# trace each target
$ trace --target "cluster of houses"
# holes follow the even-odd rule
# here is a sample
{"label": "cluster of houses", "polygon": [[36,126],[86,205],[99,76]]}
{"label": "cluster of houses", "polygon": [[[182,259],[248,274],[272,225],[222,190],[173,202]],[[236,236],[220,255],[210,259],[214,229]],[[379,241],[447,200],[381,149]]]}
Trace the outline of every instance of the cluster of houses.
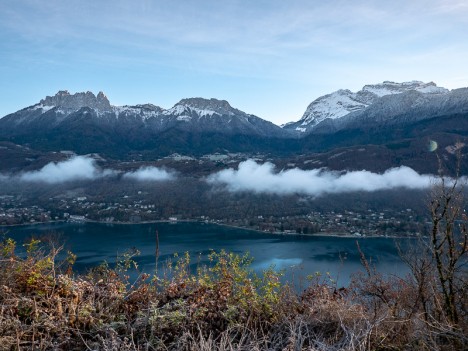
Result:
{"label": "cluster of houses", "polygon": [[225,224],[273,233],[296,234],[331,234],[361,237],[370,236],[407,236],[426,235],[428,226],[427,220],[416,215],[412,209],[404,209],[406,210],[395,211],[387,210],[381,211],[367,210],[363,213],[359,213],[352,211],[346,211],[339,213],[334,211],[324,212],[312,212],[307,215],[279,217],[267,217],[259,216],[249,219],[238,219],[236,220],[224,219],[218,222]]}
{"label": "cluster of houses", "polygon": [[[333,211],[311,212],[306,215],[280,216],[268,216],[256,215],[251,217],[235,218],[222,217],[212,218],[203,215],[192,218],[172,213],[165,214],[162,209],[155,205],[145,202],[140,198],[131,197],[124,195],[119,202],[102,202],[94,201],[86,196],[78,196],[71,198],[49,199],[50,208],[46,209],[35,205],[31,206],[23,205],[21,197],[2,195],[0,199],[0,225],[8,225],[65,220],[76,222],[88,220],[94,220],[104,222],[123,222],[138,223],[146,221],[163,220],[174,222],[181,220],[194,220],[222,224],[274,233],[295,234],[329,234],[361,236],[413,236],[426,233],[427,229],[426,220],[417,216],[412,209],[396,210],[386,210],[376,211],[369,209],[362,212],[351,211],[337,212]],[[137,194],[142,195],[139,190]]]}
{"label": "cluster of houses", "polygon": [[55,219],[52,215],[50,211],[35,205],[29,206],[23,204],[21,197],[2,195],[0,198],[0,225],[10,225],[41,222],[47,222]]}

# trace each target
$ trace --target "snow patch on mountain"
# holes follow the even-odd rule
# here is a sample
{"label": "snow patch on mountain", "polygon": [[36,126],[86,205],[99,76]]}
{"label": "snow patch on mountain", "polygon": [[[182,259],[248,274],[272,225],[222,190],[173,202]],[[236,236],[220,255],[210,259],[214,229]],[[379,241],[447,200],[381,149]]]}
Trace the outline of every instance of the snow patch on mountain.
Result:
{"label": "snow patch on mountain", "polygon": [[193,109],[192,110],[196,112],[200,117],[212,117],[214,115],[218,115],[218,113],[214,111],[206,109],[191,108]]}
{"label": "snow patch on mountain", "polygon": [[51,105],[51,106],[44,105],[40,103],[41,104],[37,104],[27,109],[30,110],[39,110],[39,109],[44,113],[54,108],[56,106]]}
{"label": "snow patch on mountain", "polygon": [[379,84],[371,85],[365,85],[361,91],[366,91],[371,93],[379,97],[395,94],[399,94],[410,90],[414,90],[418,91],[422,93],[436,94],[440,94],[447,93],[449,90],[442,87],[437,87],[435,83],[432,82],[426,83],[419,81],[415,81],[399,83],[387,81]]}
{"label": "snow patch on mountain", "polygon": [[174,107],[163,111],[163,115],[172,115],[179,116],[186,113],[187,112],[187,108],[185,106],[181,105],[175,105]]}
{"label": "snow patch on mountain", "polygon": [[[152,105],[151,104],[151,108],[141,105],[137,106],[112,106],[112,110],[115,114],[116,118],[118,118],[121,116],[139,116],[143,121],[160,116],[162,109],[156,106]],[[107,114],[107,112],[96,111],[98,116],[101,116]]]}
{"label": "snow patch on mountain", "polygon": [[178,106],[182,106],[190,111],[194,112],[197,116],[202,117],[211,117],[216,115],[220,116],[225,115],[229,116],[240,115],[246,115],[245,113],[230,106],[230,104],[225,100],[220,100],[212,98],[211,99],[197,98],[190,98],[186,99],[183,99],[175,105]]}
{"label": "snow patch on mountain", "polygon": [[339,90],[331,94],[326,95],[317,99],[309,105],[301,120],[301,125],[303,126],[311,124],[316,124],[327,118],[339,118],[344,116],[351,112],[363,109],[368,106],[368,105],[358,100],[357,95],[348,90]]}
{"label": "snow patch on mountain", "polygon": [[445,88],[441,87],[438,87],[434,85],[426,85],[428,86],[421,87],[416,89],[416,91],[427,94],[444,94],[449,92],[449,90]]}
{"label": "snow patch on mountain", "polygon": [[191,116],[181,115],[183,116],[178,116],[176,119],[179,121],[185,121],[187,122],[192,120],[192,117]]}

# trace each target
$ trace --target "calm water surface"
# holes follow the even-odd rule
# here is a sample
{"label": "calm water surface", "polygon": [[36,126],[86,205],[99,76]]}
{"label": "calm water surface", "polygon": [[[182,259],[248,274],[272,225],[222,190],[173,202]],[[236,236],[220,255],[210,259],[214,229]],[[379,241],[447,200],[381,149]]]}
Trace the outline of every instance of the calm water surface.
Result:
{"label": "calm water surface", "polygon": [[[0,227],[0,231],[20,242],[32,236],[39,237],[52,232],[60,235],[61,242],[65,242],[65,247],[78,256],[74,269],[81,272],[104,261],[114,264],[117,256],[131,248],[137,248],[141,253],[136,259],[141,270],[153,273],[155,266],[155,230],[159,231],[159,245],[160,255],[159,262],[163,262],[177,253],[189,252],[193,260],[193,270],[200,264],[208,263],[207,256],[211,250],[224,250],[241,254],[248,252],[254,259],[252,267],[257,273],[274,265],[275,269],[285,271],[284,280],[293,281],[297,285],[302,283],[307,275],[320,272],[324,275],[328,272],[341,285],[347,285],[352,274],[358,271],[363,271],[355,239],[334,237],[266,234],[245,230],[203,223],[180,223],[134,224],[130,225],[87,223],[55,223],[5,228]],[[383,273],[404,276],[408,271],[398,254],[395,244],[396,239],[404,248],[408,246],[408,240],[385,238],[359,239],[360,248],[370,258],[377,269]]]}

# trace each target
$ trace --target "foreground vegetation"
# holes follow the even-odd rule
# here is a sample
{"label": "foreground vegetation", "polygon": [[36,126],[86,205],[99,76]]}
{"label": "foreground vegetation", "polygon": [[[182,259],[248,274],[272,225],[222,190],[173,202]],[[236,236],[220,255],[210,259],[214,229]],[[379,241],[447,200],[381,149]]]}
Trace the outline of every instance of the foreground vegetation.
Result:
{"label": "foreground vegetation", "polygon": [[460,291],[454,302],[458,316],[456,320],[444,308],[444,292],[433,290],[438,286],[435,277],[427,276],[423,286],[415,277],[387,279],[372,270],[366,262],[367,274],[356,276],[351,286],[346,289],[337,289],[331,282],[316,275],[310,278],[310,286],[299,295],[279,282],[279,273],[269,269],[260,277],[255,277],[248,268],[250,261],[247,256],[241,257],[227,252],[211,253],[212,266],[199,268],[196,274],[189,274],[190,256],[177,258],[170,266],[170,278],[153,278],[143,273],[132,285],[126,271],[134,263],[129,255],[124,256],[113,269],[104,264],[92,270],[85,276],[73,276],[71,268],[74,258],[72,254],[59,265],[54,259],[59,249],[52,244],[33,240],[27,244],[27,257],[21,258],[14,254],[15,243],[10,238],[2,244],[0,279],[0,349],[7,350],[263,350],[462,350],[467,346],[466,291]]}
{"label": "foreground vegetation", "polygon": [[432,229],[429,237],[422,239],[415,255],[403,256],[413,272],[407,278],[386,277],[377,272],[362,253],[362,262],[366,273],[356,275],[348,288],[337,288],[330,279],[315,275],[309,277],[309,286],[299,294],[280,282],[280,274],[271,268],[258,277],[249,269],[250,257],[215,251],[210,255],[211,265],[199,267],[196,273],[190,272],[190,256],[175,257],[165,270],[153,276],[141,274],[136,281],[129,278],[128,271],[136,266],[131,253],[122,256],[114,267],[103,264],[91,270],[85,275],[75,275],[71,269],[76,258],[71,252],[64,260],[57,260],[61,247],[52,241],[33,239],[25,244],[25,255],[17,255],[17,243],[6,237],[0,246],[0,349],[5,350],[466,350],[468,346],[468,281],[466,272],[468,235],[461,194],[455,186],[443,185],[434,195],[431,203]]}

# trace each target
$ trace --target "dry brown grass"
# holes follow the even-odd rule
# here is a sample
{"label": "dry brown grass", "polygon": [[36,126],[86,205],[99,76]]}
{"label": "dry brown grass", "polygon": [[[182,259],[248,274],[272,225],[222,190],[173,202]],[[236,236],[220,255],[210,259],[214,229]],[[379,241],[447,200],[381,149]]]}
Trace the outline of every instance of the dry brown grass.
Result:
{"label": "dry brown grass", "polygon": [[467,344],[467,328],[466,313],[461,315],[461,322],[457,325],[450,324],[437,307],[439,292],[434,290],[432,285],[424,286],[424,292],[428,297],[425,307],[420,302],[420,288],[415,279],[388,279],[369,269],[367,275],[356,276],[352,285],[347,289],[338,289],[317,279],[300,295],[279,282],[279,275],[270,269],[261,277],[255,277],[249,270],[249,258],[223,252],[211,254],[213,266],[201,268],[196,274],[189,274],[190,256],[178,257],[171,267],[171,279],[161,279],[142,274],[136,282],[129,283],[126,271],[132,264],[131,255],[124,256],[114,270],[106,265],[98,266],[86,275],[76,276],[72,274],[73,255],[63,262],[57,262],[56,257],[61,248],[52,243],[33,241],[27,243],[27,257],[18,257],[15,253],[15,243],[7,238],[0,246],[0,350],[326,350],[464,350]]}

